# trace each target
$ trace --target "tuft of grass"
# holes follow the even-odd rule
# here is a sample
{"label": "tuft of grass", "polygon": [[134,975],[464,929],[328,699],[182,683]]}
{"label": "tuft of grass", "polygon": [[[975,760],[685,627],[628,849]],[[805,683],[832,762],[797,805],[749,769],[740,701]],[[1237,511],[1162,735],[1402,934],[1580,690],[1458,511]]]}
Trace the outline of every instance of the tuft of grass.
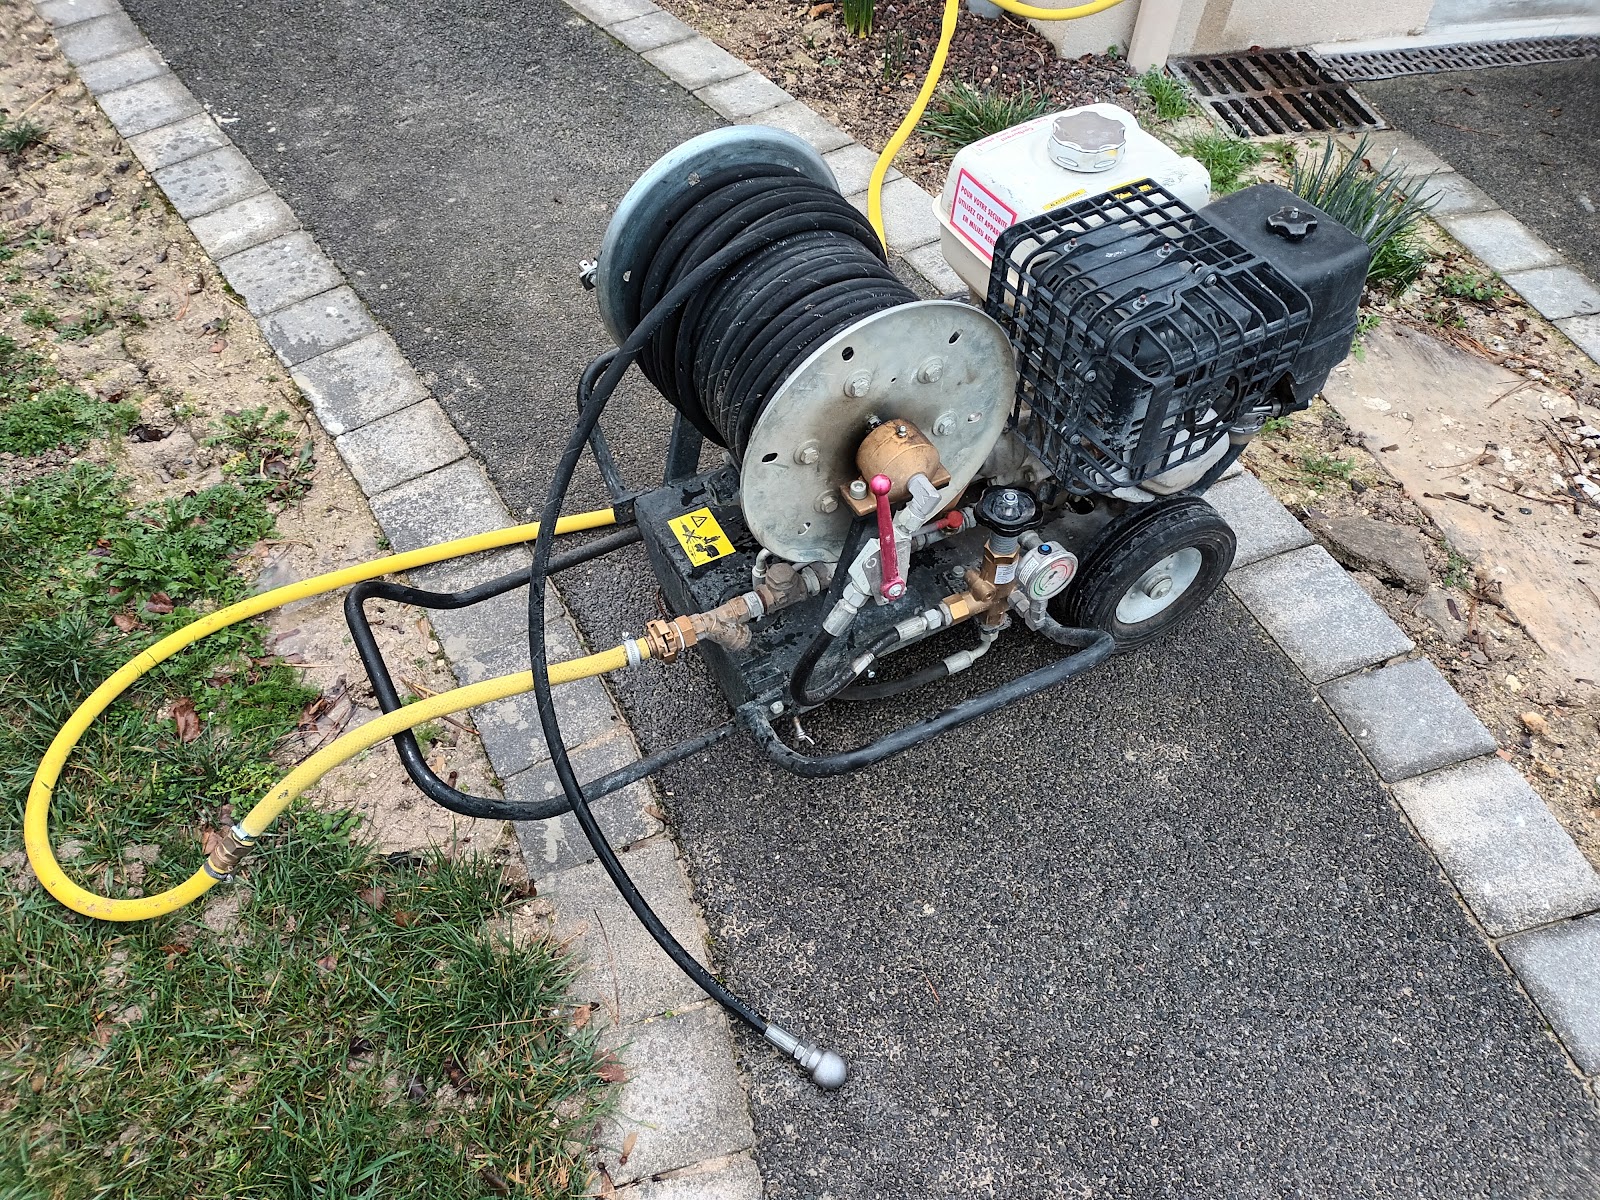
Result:
{"label": "tuft of grass", "polygon": [[841,7],[841,14],[847,30],[850,34],[860,37],[866,37],[872,33],[874,20],[875,0],[843,0]]}
{"label": "tuft of grass", "polygon": [[72,450],[82,449],[95,436],[126,433],[136,421],[137,411],[132,405],[100,401],[75,387],[62,384],[41,391],[35,396],[0,406],[0,450],[24,456],[36,455],[59,446]]}
{"label": "tuft of grass", "polygon": [[965,83],[955,83],[940,89],[933,99],[919,126],[920,130],[937,144],[943,153],[952,156],[967,145],[1044,114],[1050,107],[1050,99],[1027,88],[1009,95],[973,87]]}
{"label": "tuft of grass", "polygon": [[1472,560],[1463,554],[1447,540],[1442,544],[1447,560],[1442,580],[1445,587],[1467,589],[1475,582],[1475,572]]}
{"label": "tuft of grass", "polygon": [[37,352],[19,348],[14,340],[0,335],[0,451],[29,457],[62,445],[76,451],[97,436],[126,433],[137,417],[136,409],[130,404],[103,402],[62,381]]}
{"label": "tuft of grass", "polygon": [[1265,435],[1286,435],[1292,423],[1292,416],[1287,416],[1266,417],[1260,432]]}
{"label": "tuft of grass", "polygon": [[20,155],[45,141],[47,133],[45,127],[26,119],[14,120],[0,113],[0,153],[8,155]]}
{"label": "tuft of grass", "polygon": [[1181,140],[1179,146],[1180,152],[1195,157],[1210,173],[1212,193],[1224,195],[1240,189],[1244,173],[1262,161],[1263,151],[1257,144],[1237,138],[1224,132],[1210,132]]}
{"label": "tuft of grass", "polygon": [[1365,361],[1366,349],[1364,338],[1382,322],[1382,316],[1378,313],[1361,313],[1358,317],[1356,332],[1352,347],[1352,355],[1358,361]]}
{"label": "tuft of grass", "polygon": [[1485,276],[1470,272],[1446,273],[1439,281],[1439,289],[1442,294],[1455,298],[1486,302],[1495,300],[1505,295],[1505,289],[1493,275]]}
{"label": "tuft of grass", "polygon": [[1188,115],[1192,109],[1192,99],[1189,89],[1183,82],[1167,74],[1158,67],[1151,68],[1130,80],[1130,86],[1149,100],[1158,118],[1162,121],[1177,121]]}
{"label": "tuft of grass", "polygon": [[1318,453],[1310,453],[1301,461],[1302,475],[1305,485],[1315,491],[1321,491],[1333,481],[1349,483],[1356,464],[1353,460],[1341,456]]}
{"label": "tuft of grass", "polygon": [[58,337],[64,340],[80,340],[95,336],[112,328],[115,324],[114,313],[111,305],[101,303],[89,305],[74,322],[58,327]]}
{"label": "tuft of grass", "polygon": [[54,313],[47,307],[35,305],[24,309],[21,319],[24,324],[37,329],[53,329],[57,323],[57,319]]}
{"label": "tuft of grass", "polygon": [[1403,164],[1393,157],[1374,170],[1367,166],[1369,139],[1363,137],[1352,152],[1342,155],[1332,137],[1326,139],[1322,155],[1314,159],[1297,159],[1289,168],[1289,188],[1366,240],[1373,251],[1367,282],[1402,290],[1418,278],[1430,258],[1417,230],[1420,221],[1437,201],[1437,195],[1423,192],[1420,185],[1403,178]]}
{"label": "tuft of grass", "polygon": [[315,465],[313,444],[309,439],[302,441],[291,427],[287,413],[257,407],[223,415],[218,431],[205,439],[206,445],[223,447],[233,452],[223,472],[251,494],[282,501],[298,498],[309,488]]}

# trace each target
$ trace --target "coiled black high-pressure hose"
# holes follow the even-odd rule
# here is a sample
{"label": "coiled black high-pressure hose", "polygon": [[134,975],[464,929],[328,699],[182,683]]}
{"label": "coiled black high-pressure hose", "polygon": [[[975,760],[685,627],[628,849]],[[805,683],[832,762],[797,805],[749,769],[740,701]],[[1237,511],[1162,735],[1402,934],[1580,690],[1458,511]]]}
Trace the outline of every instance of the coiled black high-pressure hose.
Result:
{"label": "coiled black high-pressure hose", "polygon": [[[887,269],[883,248],[865,220],[836,193],[777,168],[738,169],[712,174],[690,189],[661,223],[661,239],[649,252],[637,311],[626,314],[635,325],[592,389],[554,472],[540,524],[552,529],[591,433],[624,373],[635,361],[666,398],[706,435],[740,456],[761,408],[787,376],[819,343],[868,314],[917,299]],[[569,759],[549,685],[544,617],[546,581],[553,549],[550,538],[535,543],[528,592],[528,630],[535,699],[553,769],[596,856],[631,910],[671,959],[712,998],[802,1065],[825,1089],[842,1085],[846,1069],[839,1056],[806,1043],[770,1022],[723,986],[679,944],[639,894],[593,815]]]}
{"label": "coiled black high-pressure hose", "polygon": [[[626,314],[631,321],[657,310],[668,291],[744,232],[771,231],[765,245],[728,268],[717,271],[665,317],[639,354],[639,367],[661,394],[706,436],[742,458],[757,416],[771,395],[817,345],[867,315],[918,299],[889,269],[882,246],[865,218],[836,193],[795,172],[769,166],[732,168],[709,175],[666,210],[639,289],[639,311]],[[826,227],[780,233],[784,222],[801,212],[830,218]]]}

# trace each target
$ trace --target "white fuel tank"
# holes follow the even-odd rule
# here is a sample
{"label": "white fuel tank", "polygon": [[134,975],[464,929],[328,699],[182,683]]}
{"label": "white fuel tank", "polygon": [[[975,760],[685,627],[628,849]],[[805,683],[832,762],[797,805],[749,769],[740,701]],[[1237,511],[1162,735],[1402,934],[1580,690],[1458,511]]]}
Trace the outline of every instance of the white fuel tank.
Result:
{"label": "white fuel tank", "polygon": [[[1096,104],[1042,116],[971,144],[957,153],[934,209],[941,225],[941,248],[945,259],[979,299],[987,293],[993,248],[999,236],[1008,226],[1059,206],[1106,192],[1149,177],[1195,209],[1209,202],[1210,179],[1206,168],[1193,158],[1183,156],[1141,129],[1133,115],[1112,104]],[[1080,146],[1065,147],[1053,137],[1059,119],[1093,113],[1122,125],[1126,139],[1120,151],[1108,146],[1085,157]],[[1070,169],[1062,162],[1076,162],[1096,168],[1092,171]]]}

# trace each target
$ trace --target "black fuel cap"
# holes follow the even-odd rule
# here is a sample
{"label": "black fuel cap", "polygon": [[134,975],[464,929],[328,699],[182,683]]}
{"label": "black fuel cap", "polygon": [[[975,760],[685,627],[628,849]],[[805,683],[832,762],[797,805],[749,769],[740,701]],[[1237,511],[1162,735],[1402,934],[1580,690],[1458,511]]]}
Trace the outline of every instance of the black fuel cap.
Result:
{"label": "black fuel cap", "polygon": [[1012,486],[993,486],[985,490],[975,509],[976,518],[982,525],[1003,536],[1014,537],[1040,524],[1039,505],[1034,495],[1028,489]]}
{"label": "black fuel cap", "polygon": [[1273,232],[1291,242],[1298,242],[1304,239],[1318,227],[1317,217],[1311,210],[1294,205],[1285,205],[1267,218],[1267,225]]}

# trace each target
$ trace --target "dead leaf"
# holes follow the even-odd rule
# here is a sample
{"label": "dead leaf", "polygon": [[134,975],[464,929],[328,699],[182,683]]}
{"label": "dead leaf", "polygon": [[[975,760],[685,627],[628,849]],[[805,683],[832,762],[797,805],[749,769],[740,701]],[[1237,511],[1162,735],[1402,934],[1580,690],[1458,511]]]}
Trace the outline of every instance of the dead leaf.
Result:
{"label": "dead leaf", "polygon": [[417,919],[416,915],[412,912],[407,910],[398,910],[393,913],[394,924],[403,928],[409,927],[416,923]]}
{"label": "dead leaf", "polygon": [[228,344],[226,339],[218,338],[210,344],[209,351],[214,354],[219,354],[226,350]]}
{"label": "dead leaf", "polygon": [[812,6],[809,11],[809,15],[810,19],[816,19],[832,12],[835,6],[833,3],[820,3]]}
{"label": "dead leaf", "polygon": [[319,969],[325,973],[330,972],[334,969],[337,960],[335,955],[330,953],[315,960],[315,964]]}
{"label": "dead leaf", "polygon": [[374,910],[382,910],[386,897],[386,889],[379,884],[372,887],[358,890],[356,896]]}
{"label": "dead leaf", "polygon": [[136,629],[140,624],[139,619],[130,612],[124,611],[113,614],[113,622],[119,630],[125,633]]}
{"label": "dead leaf", "polygon": [[177,699],[172,706],[172,716],[179,740],[185,744],[191,743],[201,736],[201,722],[192,699],[185,696]]}
{"label": "dead leaf", "polygon": [[509,1182],[501,1175],[490,1167],[485,1167],[480,1170],[479,1174],[485,1185],[498,1195],[510,1195],[511,1188]]}
{"label": "dead leaf", "polygon": [[581,1030],[588,1025],[592,1017],[593,1005],[583,1005],[574,1010],[571,1017],[571,1025],[574,1030]]}
{"label": "dead leaf", "polygon": [[1547,719],[1541,714],[1535,711],[1529,711],[1521,714],[1520,718],[1527,731],[1537,736],[1544,736],[1550,731]]}
{"label": "dead leaf", "polygon": [[175,606],[169,595],[160,591],[153,593],[147,600],[144,607],[150,612],[164,615],[172,612]]}
{"label": "dead leaf", "polygon": [[637,1131],[630,1131],[624,1139],[619,1157],[619,1164],[626,1164],[638,1140]]}
{"label": "dead leaf", "polygon": [[625,1082],[627,1077],[624,1067],[609,1054],[596,1069],[596,1075],[603,1081],[609,1083],[620,1083]]}
{"label": "dead leaf", "polygon": [[449,1082],[459,1091],[466,1094],[475,1094],[480,1090],[478,1085],[467,1073],[458,1060],[453,1057],[445,1058],[443,1065]]}

